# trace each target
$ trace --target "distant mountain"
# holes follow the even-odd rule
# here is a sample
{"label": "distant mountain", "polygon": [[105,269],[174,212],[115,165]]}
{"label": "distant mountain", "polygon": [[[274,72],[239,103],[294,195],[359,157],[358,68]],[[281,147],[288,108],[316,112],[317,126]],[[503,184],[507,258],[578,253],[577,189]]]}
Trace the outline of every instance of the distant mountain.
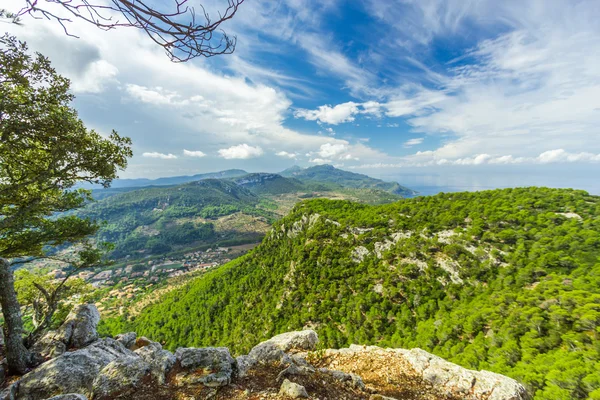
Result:
{"label": "distant mountain", "polygon": [[404,196],[411,196],[418,193],[395,182],[388,182],[365,175],[342,170],[329,165],[319,165],[303,169],[296,166],[284,170],[280,174],[285,177],[292,177],[304,182],[312,182],[333,183],[347,188],[376,189],[384,190],[392,193]]}
{"label": "distant mountain", "polygon": [[303,191],[307,190],[307,186],[295,178],[287,178],[277,174],[267,173],[251,173],[231,180],[237,184],[256,194],[279,194]]}
{"label": "distant mountain", "polygon": [[205,243],[209,244],[225,240],[241,240],[245,238],[254,241],[258,240],[263,233],[256,231],[241,235],[236,232],[222,232],[217,219],[236,213],[242,213],[249,217],[257,218],[266,223],[275,219],[273,212],[256,207],[261,200],[259,196],[246,188],[226,179],[203,179],[177,186],[157,186],[133,189],[109,189],[113,195],[89,204],[78,212],[81,216],[105,222],[98,232],[98,240],[113,242],[116,246],[112,256],[116,258],[137,254],[162,254],[188,245]]}
{"label": "distant mountain", "polygon": [[159,186],[176,185],[206,179],[214,179],[231,178],[245,175],[249,173],[239,169],[232,169],[228,170],[199,174],[188,176],[182,176],[166,177],[154,179],[147,179],[143,178],[135,179],[118,179],[112,182],[111,188],[115,189],[122,188],[142,187],[151,186]]}

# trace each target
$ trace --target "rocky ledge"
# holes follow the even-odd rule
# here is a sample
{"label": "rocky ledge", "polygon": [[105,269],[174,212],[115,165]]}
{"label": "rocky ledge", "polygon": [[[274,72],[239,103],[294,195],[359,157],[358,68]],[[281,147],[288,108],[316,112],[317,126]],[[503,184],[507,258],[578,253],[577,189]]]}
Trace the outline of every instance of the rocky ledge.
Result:
{"label": "rocky ledge", "polygon": [[380,399],[519,400],[528,398],[525,389],[513,379],[486,371],[474,371],[465,369],[419,349],[388,349],[352,345],[349,349],[315,351],[318,343],[317,334],[311,330],[284,333],[257,345],[247,354],[234,359],[227,348],[179,348],[174,354],[162,348],[160,344],[131,332],[112,338],[99,338],[96,329],[100,316],[94,305],[82,305],[75,308],[60,329],[45,336],[35,348],[47,361],[0,392],[0,400],[51,400],[175,399],[179,400],[206,399],[355,399],[376,400]]}

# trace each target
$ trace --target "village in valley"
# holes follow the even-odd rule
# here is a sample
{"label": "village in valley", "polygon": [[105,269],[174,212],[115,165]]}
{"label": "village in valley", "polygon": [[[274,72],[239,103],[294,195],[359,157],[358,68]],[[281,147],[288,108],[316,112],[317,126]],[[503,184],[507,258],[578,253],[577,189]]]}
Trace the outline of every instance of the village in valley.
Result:
{"label": "village in valley", "polygon": [[[103,315],[110,315],[121,314],[132,305],[148,294],[161,293],[178,287],[191,279],[244,254],[257,244],[251,244],[240,246],[211,248],[204,250],[191,251],[180,256],[168,256],[146,260],[137,260],[124,263],[119,263],[101,271],[95,270],[88,270],[82,271],[73,276],[89,283],[92,288],[97,289],[88,295],[92,300],[96,299],[96,306]],[[64,278],[67,273],[64,269],[57,268],[48,273],[55,279]]]}

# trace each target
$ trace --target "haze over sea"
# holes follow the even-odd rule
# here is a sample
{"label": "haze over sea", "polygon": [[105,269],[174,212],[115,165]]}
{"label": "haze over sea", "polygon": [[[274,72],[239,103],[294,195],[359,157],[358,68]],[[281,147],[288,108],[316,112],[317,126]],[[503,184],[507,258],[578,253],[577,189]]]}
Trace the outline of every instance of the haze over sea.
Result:
{"label": "haze over sea", "polygon": [[461,168],[455,167],[433,170],[415,169],[387,174],[368,173],[373,176],[381,179],[399,182],[403,185],[419,192],[419,195],[432,195],[442,192],[477,191],[513,187],[542,186],[556,188],[571,188],[584,190],[594,195],[600,195],[600,172],[596,166],[584,166],[574,167],[573,165],[547,166],[526,169],[501,167],[496,169],[488,168],[477,170],[467,167]]}

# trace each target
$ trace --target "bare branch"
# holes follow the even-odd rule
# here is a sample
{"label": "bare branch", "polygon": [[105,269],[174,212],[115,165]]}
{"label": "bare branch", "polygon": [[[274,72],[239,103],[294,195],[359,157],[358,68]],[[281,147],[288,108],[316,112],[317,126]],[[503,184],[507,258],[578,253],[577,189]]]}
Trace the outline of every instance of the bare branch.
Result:
{"label": "bare branch", "polygon": [[[184,62],[199,56],[208,57],[224,54],[231,54],[235,49],[237,38],[230,36],[220,29],[220,25],[233,17],[244,0],[227,0],[227,8],[222,12],[218,12],[218,19],[212,21],[207,11],[201,5],[203,21],[197,22],[195,9],[186,5],[187,0],[172,0],[174,6],[172,11],[161,11],[139,0],[111,0],[106,4],[96,4],[89,0],[45,0],[44,3],[58,4],[75,18],[81,19],[94,25],[103,30],[110,30],[121,27],[132,27],[145,31],[149,38],[164,49],[166,53],[173,62]],[[49,11],[37,0],[25,0],[26,5],[12,17],[14,22],[20,21],[20,17],[27,15],[36,18],[43,18],[56,21],[61,25],[67,35],[76,37],[66,27],[73,19],[62,17]],[[122,20],[113,18],[120,15]]]}

